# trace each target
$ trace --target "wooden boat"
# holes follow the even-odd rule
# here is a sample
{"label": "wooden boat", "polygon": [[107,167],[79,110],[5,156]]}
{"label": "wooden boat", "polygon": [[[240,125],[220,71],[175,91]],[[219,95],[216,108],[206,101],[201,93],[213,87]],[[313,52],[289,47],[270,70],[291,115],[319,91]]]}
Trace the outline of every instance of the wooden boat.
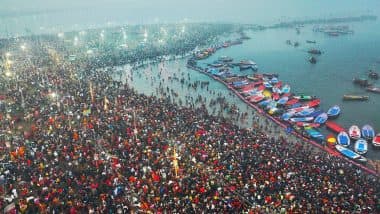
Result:
{"label": "wooden boat", "polygon": [[278,93],[272,93],[272,99],[276,101],[279,100],[280,96]]}
{"label": "wooden boat", "polygon": [[266,109],[269,109],[267,110],[277,107],[277,102],[272,100],[270,100],[270,101],[266,107]]}
{"label": "wooden boat", "polygon": [[240,63],[242,65],[256,65],[256,63],[254,61],[250,60],[241,60]]}
{"label": "wooden boat", "polygon": [[379,79],[379,74],[372,70],[370,70],[368,76],[369,77],[372,79],[377,79],[375,80]]}
{"label": "wooden boat", "polygon": [[311,127],[306,127],[304,128],[308,135],[312,138],[318,140],[322,140],[322,142],[325,138],[324,135],[319,132],[313,128]]}
{"label": "wooden boat", "polygon": [[274,93],[281,94],[282,92],[282,90],[276,86],[275,85],[272,89],[273,94]]}
{"label": "wooden boat", "polygon": [[252,76],[247,76],[248,79],[254,81],[258,81],[262,79],[263,78]]}
{"label": "wooden boat", "polygon": [[372,126],[371,126],[367,124],[368,125],[365,125],[363,126],[361,131],[362,137],[369,140],[369,139],[373,139],[375,136],[375,132]]}
{"label": "wooden boat", "polygon": [[294,116],[295,112],[286,112],[282,114],[281,119],[285,121],[287,121],[292,117]]}
{"label": "wooden boat", "polygon": [[378,147],[380,147],[380,133],[378,134],[373,138],[372,142],[373,146]]}
{"label": "wooden boat", "polygon": [[367,87],[366,90],[370,92],[379,93],[380,93],[380,87],[375,87],[371,86],[373,87]]}
{"label": "wooden boat", "polygon": [[349,132],[348,133],[350,137],[351,138],[356,140],[360,138],[361,137],[361,133],[359,127],[355,125],[353,125],[349,128]]}
{"label": "wooden boat", "polygon": [[207,65],[213,67],[215,68],[218,68],[224,66],[224,64],[219,62],[220,61],[216,61],[210,64]]}
{"label": "wooden boat", "polygon": [[314,121],[314,122],[319,124],[323,124],[327,121],[328,117],[327,113],[322,113],[316,117]]}
{"label": "wooden boat", "polygon": [[241,89],[242,93],[243,91],[247,91],[251,90],[255,88],[256,84],[252,82],[250,82],[250,83],[242,87]]}
{"label": "wooden boat", "polygon": [[299,102],[299,99],[297,99],[293,98],[293,99],[288,100],[286,104],[286,105],[290,105],[288,106],[293,105]]}
{"label": "wooden boat", "polygon": [[296,113],[296,116],[304,117],[309,115],[315,111],[315,109],[313,108],[307,108],[301,111]]}
{"label": "wooden boat", "polygon": [[270,83],[265,81],[264,83],[263,81],[263,85],[267,88],[272,88],[273,87]]}
{"label": "wooden boat", "polygon": [[257,104],[260,106],[264,107],[268,105],[271,101],[270,99],[266,99],[266,100],[261,101]]}
{"label": "wooden boat", "polygon": [[294,96],[294,98],[302,101],[309,101],[314,99],[316,97],[314,96],[304,95],[300,95],[298,96]]}
{"label": "wooden boat", "polygon": [[315,44],[317,42],[314,40],[306,40],[306,43],[310,43]]}
{"label": "wooden boat", "polygon": [[277,84],[279,82],[278,79],[279,78],[273,77],[270,81],[271,84]]}
{"label": "wooden boat", "polygon": [[240,72],[241,71],[249,69],[252,69],[253,71],[257,71],[258,69],[257,65],[239,65]]}
{"label": "wooden boat", "polygon": [[256,88],[257,91],[261,91],[261,92],[265,90],[265,86],[263,85],[261,85]]}
{"label": "wooden boat", "polygon": [[224,78],[224,81],[228,83],[237,82],[235,81],[240,81],[243,79],[241,77],[235,76],[234,77],[230,77]]}
{"label": "wooden boat", "polygon": [[291,89],[290,85],[286,84],[287,85],[284,85],[282,89],[282,93],[290,93],[290,89]]}
{"label": "wooden boat", "polygon": [[269,78],[278,77],[279,75],[275,73],[262,73],[262,76],[265,77]]}
{"label": "wooden boat", "polygon": [[337,150],[338,151],[346,157],[347,157],[354,160],[361,162],[366,162],[367,160],[366,158],[358,154],[351,150],[340,145],[336,145],[335,147]]}
{"label": "wooden boat", "polygon": [[361,78],[354,78],[353,81],[353,83],[362,87],[369,87],[370,85],[367,79]]}
{"label": "wooden boat", "polygon": [[334,105],[334,106],[330,108],[327,112],[328,116],[331,117],[336,117],[340,114],[341,110],[339,106],[338,105]]}
{"label": "wooden boat", "polygon": [[302,111],[306,109],[308,109],[308,107],[306,106],[300,106],[302,107],[292,108],[287,111],[291,111],[297,113]]}
{"label": "wooden boat", "polygon": [[313,56],[309,58],[309,62],[312,64],[316,64],[317,61],[315,57],[314,58]]}
{"label": "wooden boat", "polygon": [[259,85],[263,85],[263,81],[262,80],[258,80],[260,81],[256,81],[252,83],[256,86],[255,87],[261,86]]}
{"label": "wooden boat", "polygon": [[240,87],[240,88],[249,84],[250,83],[246,80],[244,80],[240,81],[232,82],[232,85],[235,87]]}
{"label": "wooden boat", "polygon": [[337,32],[326,32],[326,34],[330,36],[334,36],[335,37],[341,35]]}
{"label": "wooden boat", "polygon": [[265,96],[261,95],[256,95],[252,97],[249,99],[250,102],[257,103],[263,100],[264,98],[265,100]]}
{"label": "wooden boat", "polygon": [[295,118],[290,118],[290,121],[293,122],[306,122],[311,121],[315,118],[311,117],[293,117]]}
{"label": "wooden boat", "polygon": [[309,115],[307,115],[315,118],[324,112],[322,111],[324,110],[317,110],[315,111]]}
{"label": "wooden boat", "polygon": [[302,107],[302,103],[296,103],[288,107],[291,109],[293,109],[297,108]]}
{"label": "wooden boat", "polygon": [[278,81],[274,86],[280,89],[282,86],[282,81]]}
{"label": "wooden boat", "polygon": [[343,95],[343,100],[348,101],[367,101],[369,98],[369,96],[361,95]]}
{"label": "wooden boat", "polygon": [[320,126],[320,124],[316,123],[301,122],[296,122],[295,124],[300,127],[306,127],[319,128]]}
{"label": "wooden boat", "polygon": [[232,62],[233,60],[233,58],[226,56],[222,56],[218,58],[218,61],[227,62]]}
{"label": "wooden boat", "polygon": [[309,54],[320,55],[323,53],[319,50],[317,49],[311,49],[307,51]]}
{"label": "wooden boat", "polygon": [[321,99],[315,99],[310,101],[306,104],[306,105],[310,107],[310,108],[319,106],[321,101],[319,100]]}
{"label": "wooden boat", "polygon": [[285,105],[286,103],[289,99],[289,97],[285,96],[282,97],[277,101],[278,105]]}
{"label": "wooden boat", "polygon": [[361,138],[359,139],[355,142],[354,149],[356,153],[357,151],[357,153],[362,155],[363,154],[367,153],[368,149],[368,144],[366,140]]}
{"label": "wooden boat", "polygon": [[242,94],[249,97],[250,96],[257,95],[258,93],[262,93],[256,89],[252,89],[252,90],[241,92]]}
{"label": "wooden boat", "polygon": [[346,130],[341,126],[338,124],[330,120],[327,120],[325,124],[327,128],[337,133],[340,133],[341,132]]}
{"label": "wooden boat", "polygon": [[348,134],[344,131],[340,132],[339,133],[337,136],[337,141],[339,145],[346,147],[350,145],[350,139]]}

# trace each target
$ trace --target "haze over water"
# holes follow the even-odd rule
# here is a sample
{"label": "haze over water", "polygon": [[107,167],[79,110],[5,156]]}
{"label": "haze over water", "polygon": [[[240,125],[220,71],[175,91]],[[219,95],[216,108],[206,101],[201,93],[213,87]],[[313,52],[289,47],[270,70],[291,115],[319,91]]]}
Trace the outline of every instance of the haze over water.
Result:
{"label": "haze over water", "polygon": [[252,0],[239,0],[235,1],[213,0],[206,1],[198,0],[187,1],[169,0],[91,0],[83,0],[79,1],[73,0],[61,1],[39,0],[30,1],[26,0],[2,0],[0,10],[0,37],[36,33],[43,33],[78,30],[85,28],[106,26],[122,24],[139,24],[186,21],[191,22],[228,22],[262,24],[273,24],[281,21],[298,20],[314,18],[321,18],[355,16],[366,14],[380,15],[380,2],[375,0],[338,0],[334,1],[324,0],[315,1],[297,0],[270,0],[266,1]]}

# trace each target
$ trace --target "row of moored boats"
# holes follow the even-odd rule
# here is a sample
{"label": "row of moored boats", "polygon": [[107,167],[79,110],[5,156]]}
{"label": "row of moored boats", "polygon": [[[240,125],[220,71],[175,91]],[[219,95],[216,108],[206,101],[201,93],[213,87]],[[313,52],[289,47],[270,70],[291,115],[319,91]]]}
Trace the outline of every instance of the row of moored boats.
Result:
{"label": "row of moored boats", "polygon": [[[337,104],[325,111],[318,109],[321,100],[313,95],[295,94],[291,93],[291,88],[289,84],[284,84],[278,78],[278,74],[260,74],[256,73],[251,76],[234,74],[229,66],[233,60],[225,56],[220,58],[212,64],[208,64],[207,68],[202,70],[213,76],[218,77],[236,91],[241,94],[244,99],[265,111],[269,115],[286,125],[293,128],[297,132],[302,134],[318,142],[323,143],[327,141],[329,145],[333,145],[340,153],[349,158],[360,161],[366,161],[366,158],[362,156],[368,151],[368,142],[372,142],[373,146],[380,147],[380,134],[375,135],[374,129],[370,126],[366,125],[361,129],[357,126],[353,126],[347,131],[332,120],[340,115],[341,109]],[[330,135],[326,138],[318,129],[325,125],[329,129],[336,132],[336,136]],[[245,63],[250,66],[255,66],[253,70],[257,70],[257,64],[251,61],[242,61],[237,65],[244,65]],[[354,146],[353,151],[349,148],[351,141]],[[194,59],[195,64],[191,66],[198,68],[196,61]]]}

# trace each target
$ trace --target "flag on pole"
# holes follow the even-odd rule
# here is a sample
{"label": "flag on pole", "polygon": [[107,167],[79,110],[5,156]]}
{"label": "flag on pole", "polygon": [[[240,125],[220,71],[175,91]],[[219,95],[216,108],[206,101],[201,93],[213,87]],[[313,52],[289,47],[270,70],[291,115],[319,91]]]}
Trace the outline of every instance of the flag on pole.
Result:
{"label": "flag on pole", "polygon": [[90,82],[89,85],[91,99],[92,104],[94,101],[94,94],[93,89],[92,82]]}
{"label": "flag on pole", "polygon": [[106,96],[104,98],[104,110],[107,111],[108,111],[109,100],[108,100]]}
{"label": "flag on pole", "polygon": [[178,173],[179,169],[178,160],[177,158],[178,156],[176,152],[176,150],[174,147],[173,154],[173,165],[175,173],[175,176],[178,177]]}

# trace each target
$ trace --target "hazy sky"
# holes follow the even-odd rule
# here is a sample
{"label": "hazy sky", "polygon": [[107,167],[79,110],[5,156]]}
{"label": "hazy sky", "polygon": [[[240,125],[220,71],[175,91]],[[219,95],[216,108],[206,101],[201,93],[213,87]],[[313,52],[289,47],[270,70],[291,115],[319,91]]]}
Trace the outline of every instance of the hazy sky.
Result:
{"label": "hazy sky", "polygon": [[[18,25],[33,28],[33,25],[52,27],[50,26],[68,26],[76,24],[83,25],[95,24],[99,25],[110,22],[136,24],[137,23],[174,22],[186,19],[190,21],[235,22],[261,24],[265,24],[292,19],[333,17],[354,16],[369,13],[375,15],[380,14],[380,0],[0,0],[0,25],[10,25],[7,27],[2,26],[7,31],[12,31],[13,26]],[[21,14],[32,14],[32,17],[14,18]],[[35,15],[40,12],[45,12],[38,15]]]}
{"label": "hazy sky", "polygon": [[91,14],[94,18],[113,19],[125,18],[134,22],[140,20],[146,22],[157,20],[157,18],[164,21],[174,21],[186,18],[193,20],[204,21],[209,20],[214,21],[255,22],[271,21],[284,17],[300,18],[308,16],[310,17],[358,14],[370,11],[374,13],[378,13],[380,9],[380,0],[60,0],[0,0],[0,12],[10,12],[19,11],[24,12],[40,10],[66,10],[83,11],[84,13]]}

